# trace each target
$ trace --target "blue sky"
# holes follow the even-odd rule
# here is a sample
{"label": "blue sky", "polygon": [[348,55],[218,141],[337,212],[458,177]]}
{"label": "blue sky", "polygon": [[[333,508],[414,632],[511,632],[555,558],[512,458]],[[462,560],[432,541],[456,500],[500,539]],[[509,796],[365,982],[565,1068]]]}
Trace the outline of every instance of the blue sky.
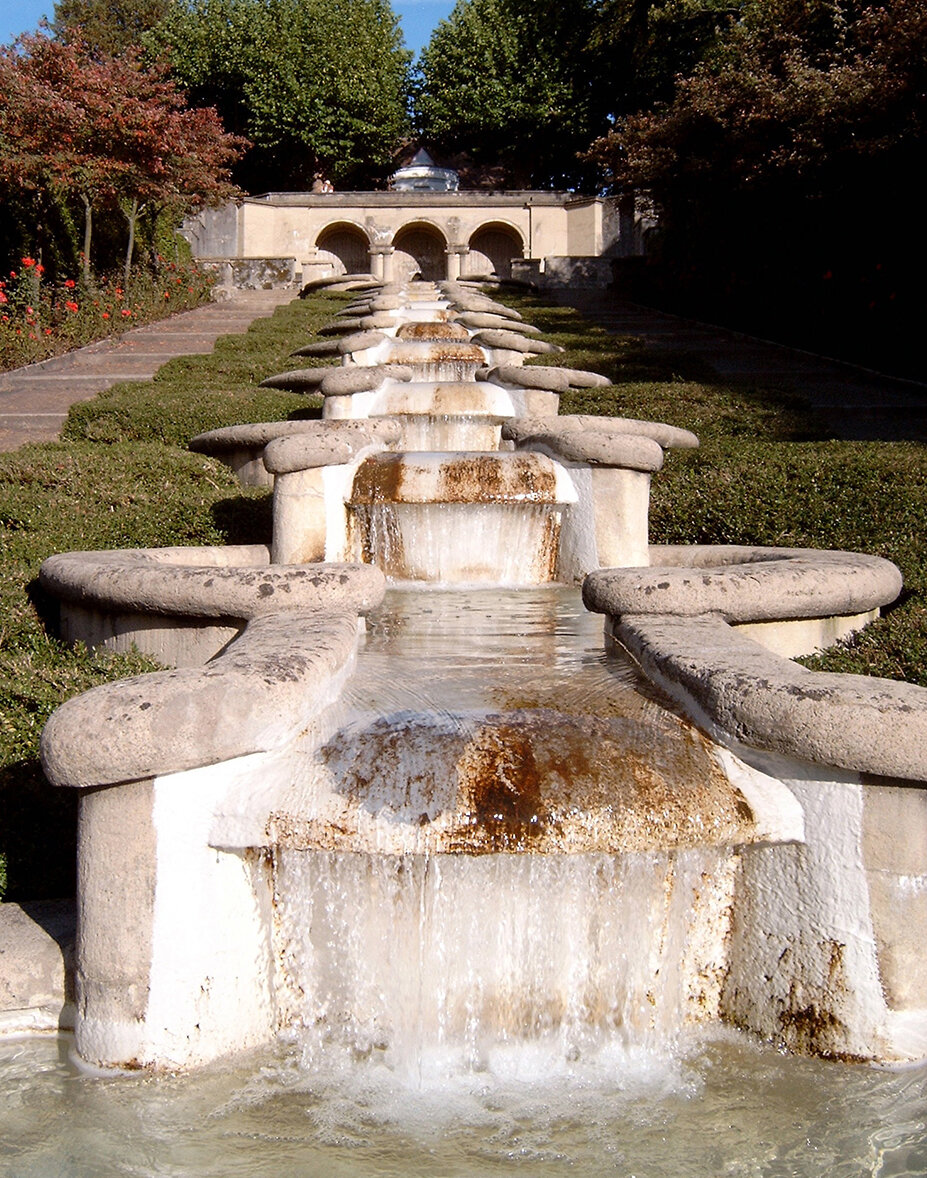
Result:
{"label": "blue sky", "polygon": [[[432,30],[437,23],[448,16],[454,6],[454,0],[392,0],[392,7],[401,21],[407,46],[416,52],[428,41]],[[54,8],[54,0],[0,0],[0,44],[7,44],[20,33],[34,30],[43,16],[52,17]]]}

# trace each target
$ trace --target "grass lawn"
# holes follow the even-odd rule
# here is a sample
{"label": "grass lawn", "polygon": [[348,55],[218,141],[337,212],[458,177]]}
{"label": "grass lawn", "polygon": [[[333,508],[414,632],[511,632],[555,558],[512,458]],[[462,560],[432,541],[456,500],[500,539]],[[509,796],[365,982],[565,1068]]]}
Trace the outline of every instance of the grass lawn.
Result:
{"label": "grass lawn", "polygon": [[[318,415],[318,400],[256,387],[269,374],[318,361],[289,359],[351,296],[319,294],[290,304],[243,335],[220,340],[211,355],[173,359],[148,384],[127,383],[72,408],[61,441],[0,456],[0,517],[4,538],[0,583],[0,890],[7,900],[61,896],[74,891],[75,795],[45,785],[37,759],[38,736],[47,717],[64,699],[102,681],[153,667],[141,656],[114,656],[64,648],[42,625],[48,609],[34,583],[40,562],[51,553],[70,550],[187,544],[251,543],[270,540],[269,493],[242,489],[224,465],[185,450],[192,435],[220,425]],[[667,373],[637,340],[612,338],[571,311],[523,294],[501,296],[567,349],[557,362],[606,373],[615,383],[611,388],[577,391],[561,398],[561,411],[650,418],[693,429],[703,441],[698,452],[668,452],[665,468],[653,479],[651,534],[655,542],[768,544],[856,549],[886,556],[901,567],[907,586],[900,603],[855,641],[808,662],[820,668],[876,674],[927,684],[927,612],[923,601],[927,570],[919,533],[927,516],[927,450],[914,443],[847,443],[814,438],[814,425],[800,402],[776,389],[733,390],[691,364]]]}

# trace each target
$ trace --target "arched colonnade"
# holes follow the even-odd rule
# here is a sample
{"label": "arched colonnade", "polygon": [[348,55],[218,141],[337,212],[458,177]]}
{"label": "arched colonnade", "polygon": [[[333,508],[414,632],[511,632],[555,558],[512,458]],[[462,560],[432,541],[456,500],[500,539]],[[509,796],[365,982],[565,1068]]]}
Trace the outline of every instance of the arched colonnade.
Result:
{"label": "arched colonnade", "polygon": [[369,233],[366,227],[347,219],[340,219],[330,223],[318,233],[314,245],[320,256],[331,261],[341,273],[369,272],[383,281],[405,281],[416,275],[426,280],[438,280],[494,273],[501,277],[510,276],[512,260],[525,257],[526,244],[520,229],[499,219],[483,223],[462,242],[451,240],[440,226],[427,219],[414,220],[389,233]]}

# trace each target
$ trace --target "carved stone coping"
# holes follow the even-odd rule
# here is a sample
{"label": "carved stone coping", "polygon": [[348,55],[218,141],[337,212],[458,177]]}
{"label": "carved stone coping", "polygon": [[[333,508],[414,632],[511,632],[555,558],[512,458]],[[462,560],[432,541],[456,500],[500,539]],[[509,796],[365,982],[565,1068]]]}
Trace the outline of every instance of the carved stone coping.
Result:
{"label": "carved stone coping", "polygon": [[338,351],[343,356],[358,352],[372,349],[387,341],[390,337],[379,331],[369,330],[353,333],[342,337],[338,342]]}
{"label": "carved stone coping", "polygon": [[573,387],[586,388],[609,386],[611,382],[600,374],[567,368],[551,366],[531,365],[523,367],[515,365],[502,365],[487,369],[483,378],[524,388],[537,389],[562,393]]}
{"label": "carved stone coping", "polygon": [[357,646],[357,620],[354,608],[334,604],[324,608],[293,608],[253,618],[238,638],[223,653],[204,666],[159,672],[100,686],[66,702],[48,720],[41,738],[41,759],[46,776],[54,785],[88,788],[119,784],[222,762],[279,747],[291,739],[335,697]]}
{"label": "carved stone coping", "polygon": [[564,462],[590,466],[648,472],[658,471],[663,466],[663,449],[650,438],[630,435],[613,435],[591,431],[555,431],[540,431],[522,438],[518,443],[518,452],[537,451],[548,453],[553,457]]}
{"label": "carved stone coping", "polygon": [[503,429],[502,436],[518,445],[525,439],[535,434],[552,432],[565,435],[577,432],[599,433],[612,436],[621,435],[631,435],[650,438],[665,449],[672,448],[690,449],[699,447],[698,437],[689,431],[663,423],[624,418],[602,417],[591,415],[568,415],[512,419]]}
{"label": "carved stone coping", "polygon": [[327,339],[314,342],[295,350],[290,354],[291,356],[334,357],[340,356],[339,345],[340,340],[334,339]]}
{"label": "carved stone coping", "polygon": [[927,780],[927,690],[910,684],[863,676],[813,672],[773,653],[732,627],[731,623],[853,612],[892,600],[901,586],[901,575],[887,560],[855,554],[814,550],[696,547],[687,553],[681,548],[651,549],[652,560],[665,562],[660,568],[599,570],[586,578],[583,597],[589,609],[609,614],[608,634],[635,658],[645,675],[685,706],[698,722],[749,746],[828,766],[914,781]]}
{"label": "carved stone coping", "polygon": [[287,371],[273,375],[260,382],[260,387],[283,389],[296,392],[314,391],[331,371],[337,371],[332,366],[326,367],[311,367]]}
{"label": "carved stone coping", "polygon": [[340,564],[269,565],[269,551],[263,544],[231,547],[176,548],[72,552],[49,557],[41,566],[39,576],[43,588],[57,598],[78,604],[170,616],[248,619],[283,610],[344,609],[359,615],[376,606],[382,598],[384,583],[380,571],[370,565]]}
{"label": "carved stone coping", "polygon": [[733,624],[860,613],[891,603],[903,587],[900,572],[892,563],[879,557],[839,551],[739,546],[651,546],[651,567],[628,569],[601,569],[587,576],[582,593],[588,609],[613,616],[629,614],[659,614],[690,617],[712,613]]}
{"label": "carved stone coping", "polygon": [[353,316],[345,315],[337,318],[318,329],[318,334],[325,336],[338,336],[348,334],[357,330],[378,329],[387,329],[395,326],[395,320],[393,316],[385,313],[375,313],[359,316]]}
{"label": "carved stone coping", "polygon": [[628,614],[611,622],[611,636],[635,658],[646,675],[670,694],[697,709],[711,726],[750,746],[825,765],[914,781],[927,780],[927,690],[910,684],[863,676],[813,672],[770,652],[733,629],[717,615],[682,618],[665,615]]}
{"label": "carved stone coping", "polygon": [[474,329],[494,329],[515,331],[516,333],[530,335],[541,335],[541,329],[529,324],[496,313],[468,311],[461,313],[457,316],[456,322],[467,328]]}
{"label": "carved stone coping", "polygon": [[359,418],[356,422],[335,420],[324,423],[334,428],[319,431],[314,435],[294,435],[277,438],[268,444],[264,451],[263,458],[266,469],[274,475],[282,475],[324,467],[346,465],[373,448],[382,449],[386,444],[398,441],[400,436],[400,426],[398,422],[385,419],[379,422]]}
{"label": "carved stone coping", "polygon": [[190,441],[189,448],[196,452],[216,455],[244,449],[258,452],[275,439],[287,437],[306,437],[317,441],[362,433],[368,442],[375,438],[387,444],[398,441],[401,431],[398,423],[386,419],[349,421],[317,420],[308,420],[256,423],[224,427],[198,435]]}
{"label": "carved stone coping", "polygon": [[540,354],[561,353],[564,349],[557,345],[512,331],[487,329],[478,331],[471,337],[474,343],[484,347],[528,354]]}
{"label": "carved stone coping", "polygon": [[475,291],[475,290],[453,282],[443,282],[438,284],[440,290],[452,303],[457,310],[500,314],[510,319],[521,320],[522,316],[519,312]]}
{"label": "carved stone coping", "polygon": [[372,391],[381,387],[387,380],[404,383],[413,380],[414,370],[406,364],[383,364],[363,368],[354,366],[332,369],[325,375],[321,383],[320,391],[323,396],[340,396]]}

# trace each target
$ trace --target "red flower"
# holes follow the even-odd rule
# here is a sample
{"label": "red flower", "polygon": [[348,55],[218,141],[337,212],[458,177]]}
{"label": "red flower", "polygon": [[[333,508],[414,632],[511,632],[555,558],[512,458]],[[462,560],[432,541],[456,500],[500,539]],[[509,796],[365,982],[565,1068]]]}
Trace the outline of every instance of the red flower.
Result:
{"label": "red flower", "polygon": [[126,307],[121,310],[121,315],[124,317],[131,317],[132,311]]}
{"label": "red flower", "polygon": [[36,267],[36,273],[41,276],[44,272],[44,267],[39,263]]}
{"label": "red flower", "polygon": [[71,300],[67,300],[65,304],[67,310],[73,312],[77,312],[79,308],[77,303]]}
{"label": "red flower", "polygon": [[64,282],[65,288],[70,289],[75,288],[76,284],[74,280],[69,279]]}
{"label": "red flower", "polygon": [[36,265],[35,259],[29,257],[25,257],[21,259],[24,267],[30,268]]}
{"label": "red flower", "polygon": [[102,312],[102,318],[104,319],[108,319],[111,317],[110,316],[109,312]]}
{"label": "red flower", "polygon": [[8,303],[8,299],[6,295],[3,291],[0,291],[0,304],[4,304]]}

